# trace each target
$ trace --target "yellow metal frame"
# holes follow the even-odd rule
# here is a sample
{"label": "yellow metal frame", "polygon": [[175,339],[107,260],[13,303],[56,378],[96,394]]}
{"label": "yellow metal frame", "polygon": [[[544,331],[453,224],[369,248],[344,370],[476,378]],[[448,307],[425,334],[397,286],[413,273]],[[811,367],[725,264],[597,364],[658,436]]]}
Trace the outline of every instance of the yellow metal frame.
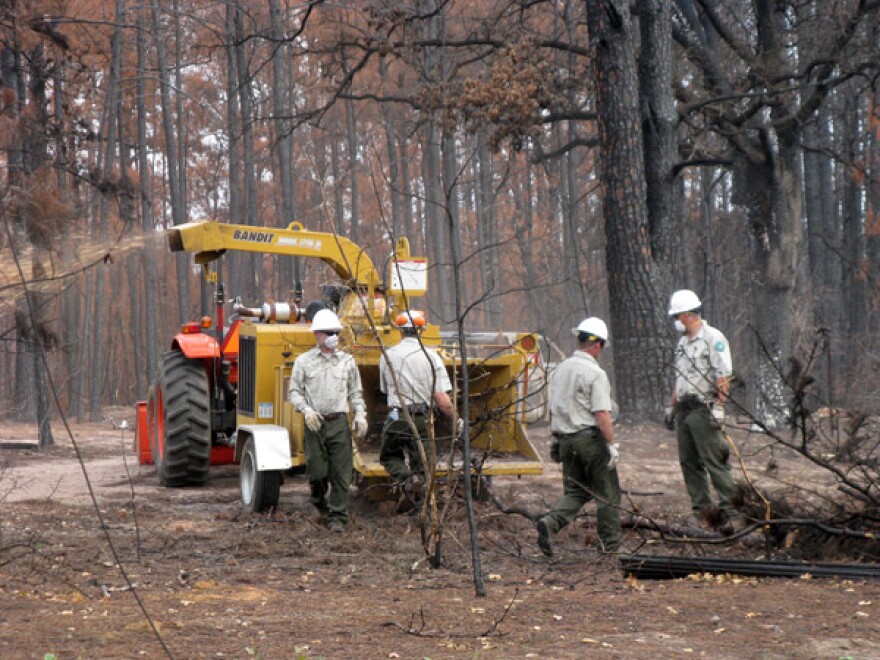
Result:
{"label": "yellow metal frame", "polygon": [[[380,275],[366,251],[350,240],[335,233],[310,231],[303,228],[302,223],[292,222],[285,228],[271,228],[213,222],[184,223],[166,231],[171,252],[183,251],[194,254],[195,263],[205,265],[219,258],[228,250],[266,254],[311,257],[319,259],[331,266],[340,279],[353,289],[367,292],[366,302],[371,315],[375,315],[374,304],[374,291],[381,283]],[[405,261],[416,258],[411,255],[409,241],[403,236],[397,240],[391,267],[395,260]],[[388,292],[388,297],[408,308],[408,299],[425,294],[427,289]]]}
{"label": "yellow metal frame", "polygon": [[[172,251],[194,252],[196,263],[208,264],[228,250],[319,258],[330,265],[351,289],[340,302],[339,315],[345,328],[341,336],[341,348],[354,356],[360,370],[370,421],[384,420],[387,410],[378,395],[381,345],[387,348],[401,341],[401,332],[388,321],[384,305],[397,303],[395,296],[379,297],[376,292],[381,285],[378,272],[366,252],[349,240],[334,234],[307,231],[294,222],[285,229],[264,228],[208,222],[183,224],[167,231]],[[540,474],[544,469],[540,458],[528,439],[522,420],[518,382],[534,354],[519,345],[528,334],[519,334],[510,342],[482,346],[489,354],[468,359],[471,448],[477,462],[486,455],[481,472],[486,475]],[[238,411],[238,425],[275,424],[288,430],[293,466],[304,466],[303,418],[285,398],[294,359],[316,344],[308,323],[256,323],[249,319],[240,325],[240,339],[254,337],[256,354],[254,368],[254,416]],[[366,477],[383,477],[388,475],[378,462],[378,439],[373,443],[353,442],[355,469]],[[452,378],[461,379],[461,360],[455,346],[443,346],[438,326],[429,324],[420,336],[427,347],[439,349]],[[399,239],[395,247],[395,259],[411,259],[407,239]],[[438,461],[438,475],[446,472],[449,466]],[[401,301],[420,292],[400,292]],[[455,391],[461,393],[460,381]]]}

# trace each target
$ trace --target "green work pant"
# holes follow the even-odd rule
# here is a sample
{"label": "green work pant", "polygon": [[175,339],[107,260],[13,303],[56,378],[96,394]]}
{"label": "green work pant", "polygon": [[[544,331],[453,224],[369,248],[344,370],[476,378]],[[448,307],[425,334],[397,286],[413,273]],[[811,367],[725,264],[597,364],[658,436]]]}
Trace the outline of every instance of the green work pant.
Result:
{"label": "green work pant", "polygon": [[554,509],[543,517],[549,532],[555,534],[574,520],[582,507],[595,497],[597,505],[597,525],[599,538],[605,551],[611,552],[618,549],[621,533],[621,527],[619,515],[620,491],[617,470],[608,468],[610,456],[606,442],[596,430],[588,429],[577,433],[560,437],[559,442],[563,468],[563,495]]}
{"label": "green work pant", "polygon": [[712,501],[708,480],[711,480],[719,499],[718,506],[732,522],[740,516],[730,502],[736,491],[728,462],[729,450],[727,443],[721,431],[713,420],[707,407],[701,406],[680,415],[677,421],[677,437],[679,458],[683,476],[694,512],[699,515],[712,507]]}
{"label": "green work pant", "polygon": [[[402,417],[395,421],[388,420],[383,428],[379,458],[380,462],[395,482],[403,482],[413,473],[423,476],[423,467],[419,447],[409,424]],[[427,417],[423,414],[411,415],[423,447],[428,451]]]}
{"label": "green work pant", "polygon": [[345,524],[348,519],[348,501],[353,469],[353,456],[350,430],[347,415],[331,420],[325,420],[319,430],[315,432],[305,429],[304,444],[306,459],[306,469],[311,491],[311,502],[318,507],[327,507],[327,522],[337,520]]}

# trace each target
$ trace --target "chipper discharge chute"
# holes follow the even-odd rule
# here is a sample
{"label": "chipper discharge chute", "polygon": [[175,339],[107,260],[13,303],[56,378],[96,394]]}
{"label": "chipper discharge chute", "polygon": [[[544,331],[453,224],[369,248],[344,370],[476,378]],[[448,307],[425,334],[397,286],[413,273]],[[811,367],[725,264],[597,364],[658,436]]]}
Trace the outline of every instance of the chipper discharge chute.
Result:
{"label": "chipper discharge chute", "polygon": [[[147,401],[138,402],[135,448],[141,463],[155,463],[160,482],[168,486],[199,485],[206,480],[210,464],[239,463],[242,503],[248,509],[260,512],[276,505],[284,476],[305,464],[302,417],[285,398],[295,359],[316,345],[298,293],[291,302],[266,303],[252,309],[235,301],[228,326],[224,319],[224,288],[209,265],[229,250],[295,257],[315,257],[330,266],[337,281],[322,287],[322,302],[337,312],[344,326],[339,347],[353,355],[360,371],[371,431],[353,445],[355,470],[366,479],[388,478],[378,459],[381,430],[389,410],[378,385],[381,349],[401,341],[400,331],[390,321],[391,315],[427,292],[427,260],[411,257],[406,239],[398,239],[386,282],[382,280],[365,251],[336,234],[306,231],[296,222],[284,229],[260,228],[208,222],[186,224],[167,230],[171,250],[191,252],[217,288],[216,322],[185,323],[162,358]],[[471,459],[479,475],[541,474],[543,465],[528,437],[523,420],[535,416],[540,355],[537,335],[526,333],[504,333],[466,338]],[[450,374],[461,411],[464,367],[457,339],[442,337],[438,326],[428,325],[420,338],[426,346],[439,350]],[[436,470],[441,475],[461,468],[460,444],[438,422]]]}

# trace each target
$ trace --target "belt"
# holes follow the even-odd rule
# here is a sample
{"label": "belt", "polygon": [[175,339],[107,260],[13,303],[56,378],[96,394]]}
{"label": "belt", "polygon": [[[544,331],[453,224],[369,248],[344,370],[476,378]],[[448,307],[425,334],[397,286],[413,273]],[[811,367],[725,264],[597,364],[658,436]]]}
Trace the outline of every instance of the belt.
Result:
{"label": "belt", "polygon": [[598,428],[594,426],[590,426],[571,433],[552,432],[552,436],[558,438],[570,437],[576,435],[586,432],[588,432],[594,435],[598,432]]}
{"label": "belt", "polygon": [[348,416],[346,412],[337,412],[333,413],[322,413],[322,416],[325,421],[332,421],[344,416]]}
{"label": "belt", "polygon": [[[429,405],[425,403],[419,404],[410,404],[406,406],[406,407],[410,414],[414,416],[419,415],[427,415],[429,409]],[[392,408],[392,410],[401,411],[402,407],[398,406]]]}
{"label": "belt", "polygon": [[707,409],[707,405],[713,405],[714,399],[707,403],[695,395],[685,395],[677,402],[674,408],[674,414],[679,415],[687,414],[698,409]]}

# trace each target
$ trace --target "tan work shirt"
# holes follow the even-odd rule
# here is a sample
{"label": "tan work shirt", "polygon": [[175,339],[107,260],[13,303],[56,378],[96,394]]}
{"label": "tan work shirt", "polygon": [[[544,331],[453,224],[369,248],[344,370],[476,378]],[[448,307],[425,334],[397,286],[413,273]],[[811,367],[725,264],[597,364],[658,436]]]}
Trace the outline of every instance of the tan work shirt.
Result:
{"label": "tan work shirt", "polygon": [[[451,392],[452,385],[442,359],[433,350],[422,347],[416,337],[405,337],[401,342],[385,351],[385,355],[380,358],[380,389],[388,395],[388,407],[399,407],[417,404],[432,404],[434,392]],[[392,371],[396,376],[400,392],[396,391]]]}
{"label": "tan work shirt", "polygon": [[555,433],[570,434],[596,425],[595,412],[612,411],[611,388],[609,379],[594,357],[582,351],[578,350],[570,357],[557,366],[551,375],[549,386],[549,401],[551,416],[551,430]]}
{"label": "tan work shirt", "polygon": [[324,354],[318,347],[314,347],[295,360],[288,390],[288,399],[298,411],[303,412],[305,408],[309,407],[322,414],[347,413],[350,405],[354,412],[366,412],[360,375],[354,359],[351,355],[338,350],[329,355]]}
{"label": "tan work shirt", "polygon": [[717,396],[716,389],[716,380],[733,375],[732,360],[729,344],[724,334],[703,321],[702,327],[694,337],[682,336],[677,345],[674,357],[676,373],[675,396],[679,401],[686,396],[694,396],[704,402],[714,401]]}

